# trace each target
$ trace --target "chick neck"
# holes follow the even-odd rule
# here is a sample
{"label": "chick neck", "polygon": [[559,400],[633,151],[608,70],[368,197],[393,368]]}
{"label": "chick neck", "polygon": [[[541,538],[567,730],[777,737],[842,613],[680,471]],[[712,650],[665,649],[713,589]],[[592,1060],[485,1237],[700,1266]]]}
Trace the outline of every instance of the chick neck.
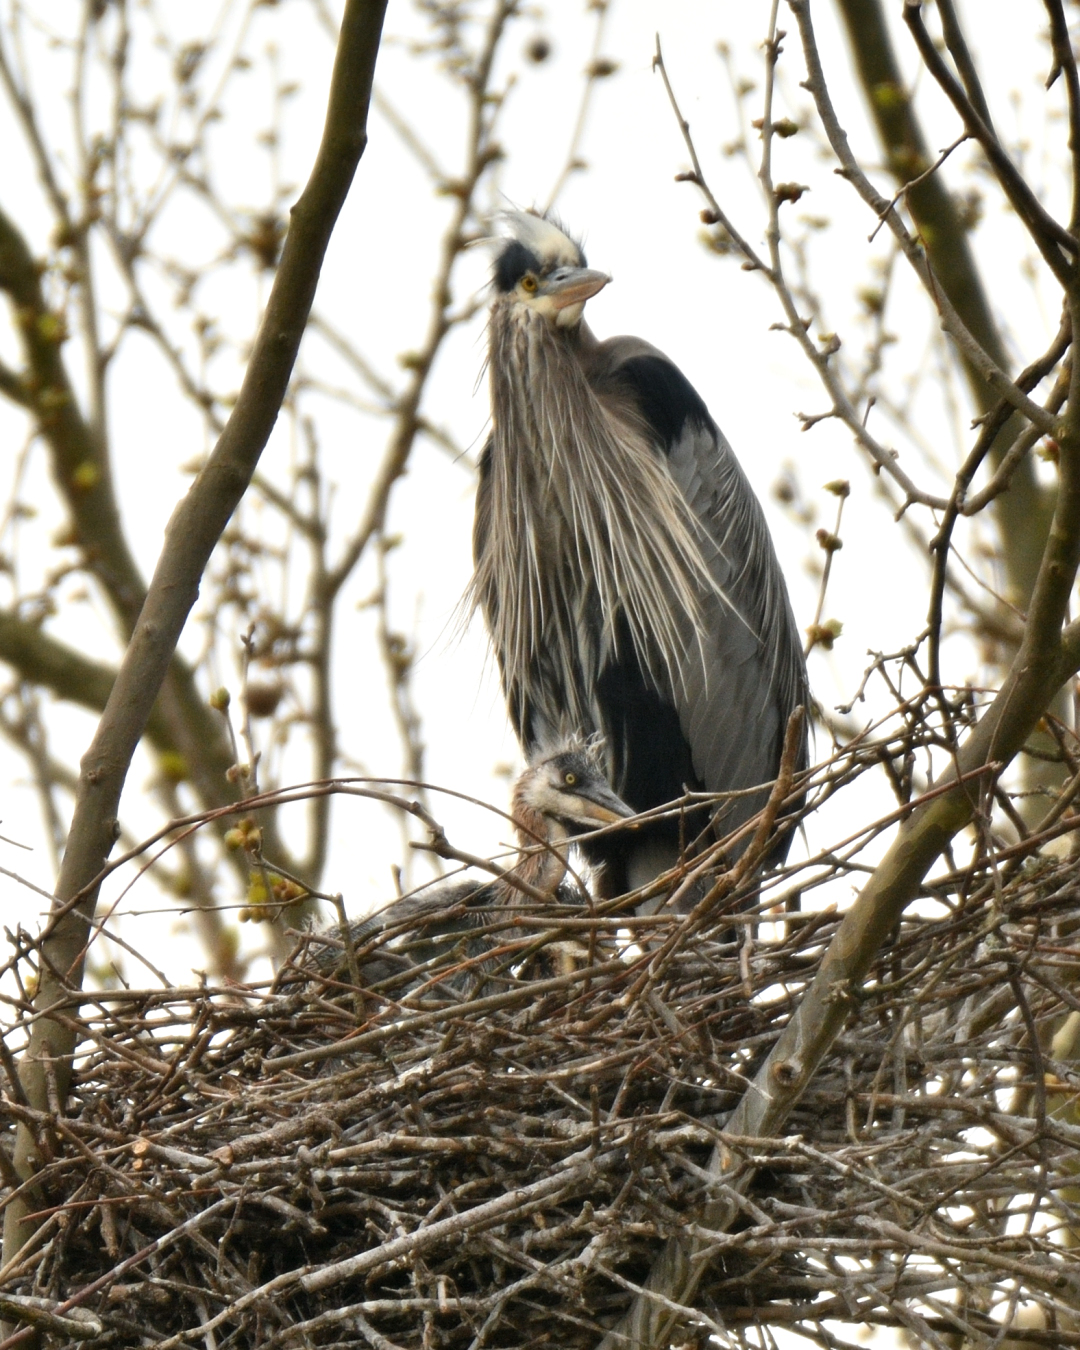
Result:
{"label": "chick neck", "polygon": [[508,872],[502,884],[513,899],[527,898],[512,884],[517,881],[545,894],[554,895],[568,871],[565,853],[569,835],[562,823],[546,816],[527,800],[520,784],[514,794],[511,813],[520,851],[519,860]]}

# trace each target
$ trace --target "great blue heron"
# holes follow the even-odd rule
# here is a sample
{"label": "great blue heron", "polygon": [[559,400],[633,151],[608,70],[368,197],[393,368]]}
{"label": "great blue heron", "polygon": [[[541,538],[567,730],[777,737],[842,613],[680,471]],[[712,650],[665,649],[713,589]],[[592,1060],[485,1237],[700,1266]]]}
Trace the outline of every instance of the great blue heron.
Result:
{"label": "great blue heron", "polygon": [[[474,534],[474,593],[491,633],[513,724],[527,755],[574,732],[601,734],[608,749],[610,782],[637,812],[672,801],[689,789],[719,793],[744,791],[776,778],[789,714],[809,699],[799,634],[762,510],[730,447],[697,392],[667,356],[637,337],[597,340],[582,319],[584,304],[611,280],[588,267],[581,247],[548,218],[517,212],[508,214],[510,236],[496,257],[489,332],[492,432],[481,459]],[[613,836],[591,850],[608,864],[608,894],[640,886],[676,861],[688,831],[685,818]],[[728,801],[714,828],[726,834],[762,809],[763,791]]]}
{"label": "great blue heron", "polygon": [[[390,934],[395,947],[377,946],[360,963],[365,985],[391,980],[395,985],[413,983],[418,966],[428,966],[458,947],[463,936],[483,928],[500,906],[536,904],[536,892],[560,904],[584,899],[578,884],[567,880],[567,855],[575,837],[632,816],[632,811],[610,788],[594,748],[564,747],[531,763],[517,780],[511,799],[511,815],[520,852],[517,862],[502,876],[485,883],[466,878],[446,880],[395,902],[350,927],[350,940],[355,948],[364,947],[383,934]],[[338,944],[317,953],[316,964],[323,969],[347,970],[347,958]],[[477,955],[485,944],[472,940],[468,954]]]}

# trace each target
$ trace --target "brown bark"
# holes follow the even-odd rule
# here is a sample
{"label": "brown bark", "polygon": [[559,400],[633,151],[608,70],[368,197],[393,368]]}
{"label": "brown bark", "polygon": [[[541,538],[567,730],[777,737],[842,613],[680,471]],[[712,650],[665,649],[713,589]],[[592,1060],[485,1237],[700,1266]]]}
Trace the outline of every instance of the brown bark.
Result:
{"label": "brown bark", "polygon": [[[893,48],[882,0],[835,0],[849,41],[855,72],[884,153],[885,164],[900,188],[926,172],[933,160]],[[1008,370],[1009,362],[957,204],[940,171],[907,188],[905,202],[918,229],[933,275],[975,339],[999,367]],[[996,512],[1002,537],[1004,561],[1012,597],[1022,609],[1032,593],[1053,508],[1052,494],[1040,487],[1029,457],[1018,466],[1008,490],[997,500]],[[959,356],[972,400],[981,414],[991,411],[1000,397],[962,350]],[[996,468],[1023,428],[1023,420],[1013,416],[998,435],[990,453]]]}
{"label": "brown bark", "polygon": [[[70,1030],[49,1019],[47,1009],[81,983],[85,946],[97,896],[96,880],[114,843],[119,802],[131,756],[146,727],[213,548],[248,485],[279,412],[313,300],[325,251],[367,140],[366,120],[385,7],[384,0],[350,0],[346,7],[338,45],[322,142],[306,189],[294,207],[282,257],[237,403],[207,464],[170,520],[163,550],[95,737],[82,762],[76,806],[57,890],[59,906],[42,941],[42,971],[34,1007],[43,1015],[35,1022],[19,1074],[28,1100],[41,1110],[49,1106],[45,1060],[52,1059],[61,1105],[67,1090],[74,1039]],[[34,1230],[27,1206],[15,1201],[6,1209],[4,1251],[10,1256]],[[17,1136],[14,1165],[19,1176],[30,1177],[38,1162],[34,1135],[24,1125]]]}

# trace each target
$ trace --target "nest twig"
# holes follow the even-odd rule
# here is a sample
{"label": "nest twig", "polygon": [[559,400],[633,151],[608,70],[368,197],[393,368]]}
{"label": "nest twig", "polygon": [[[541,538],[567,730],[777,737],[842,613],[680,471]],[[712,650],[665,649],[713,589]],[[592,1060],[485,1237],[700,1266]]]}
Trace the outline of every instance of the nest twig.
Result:
{"label": "nest twig", "polygon": [[[747,1328],[773,1324],[830,1345],[823,1322],[899,1326],[926,1343],[960,1333],[981,1345],[1008,1320],[1015,1343],[1080,1346],[1078,1069],[1061,1036],[1080,1008],[1072,992],[1080,959],[1080,864],[1034,853],[1025,860],[1006,848],[933,881],[921,911],[908,914],[879,958],[842,1035],[780,1140],[725,1138],[723,1125],[814,973],[840,915],[778,911],[777,896],[823,875],[821,859],[775,874],[765,895],[741,888],[706,922],[661,914],[648,920],[572,906],[498,908],[437,943],[390,927],[335,964],[302,948],[271,986],[73,993],[56,1017],[78,1019],[81,1041],[67,1114],[30,1112],[9,1084],[4,1115],[35,1127],[43,1165],[31,1188],[43,1221],[36,1241],[0,1274],[0,1311],[89,1344],[179,1346],[593,1347],[627,1307],[665,1238],[688,1230],[714,1182],[704,1167],[718,1139],[754,1163],[757,1177],[733,1232],[714,1235],[711,1270],[687,1333],[738,1345]],[[835,880],[848,866],[833,855],[824,869]]]}

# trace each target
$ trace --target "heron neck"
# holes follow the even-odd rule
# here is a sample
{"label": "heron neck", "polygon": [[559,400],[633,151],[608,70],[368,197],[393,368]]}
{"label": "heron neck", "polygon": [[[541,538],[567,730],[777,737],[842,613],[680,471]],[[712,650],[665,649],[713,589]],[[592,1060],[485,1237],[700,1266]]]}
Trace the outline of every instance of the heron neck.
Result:
{"label": "heron neck", "polygon": [[583,319],[570,334],[571,343],[581,355],[590,354],[601,345],[587,323]]}
{"label": "heron neck", "polygon": [[[565,855],[569,836],[562,825],[547,818],[521,801],[514,803],[513,814],[521,856],[508,875],[507,885],[513,892],[513,878],[544,894],[553,894],[565,877],[567,866]],[[517,898],[522,899],[521,892],[516,892]]]}
{"label": "heron neck", "polygon": [[[637,658],[659,691],[672,687],[685,662],[687,643],[703,635],[701,597],[715,590],[686,500],[646,431],[589,384],[583,345],[596,342],[584,323],[573,333],[558,334],[543,318],[502,296],[493,304],[489,324],[493,422],[473,590],[484,607],[511,702],[527,693],[534,737],[538,726],[555,740],[574,732],[609,731],[597,723],[593,694],[607,653],[617,648],[624,619]],[[543,690],[534,673],[539,665],[555,674]],[[598,622],[581,623],[584,614],[599,614]]]}

